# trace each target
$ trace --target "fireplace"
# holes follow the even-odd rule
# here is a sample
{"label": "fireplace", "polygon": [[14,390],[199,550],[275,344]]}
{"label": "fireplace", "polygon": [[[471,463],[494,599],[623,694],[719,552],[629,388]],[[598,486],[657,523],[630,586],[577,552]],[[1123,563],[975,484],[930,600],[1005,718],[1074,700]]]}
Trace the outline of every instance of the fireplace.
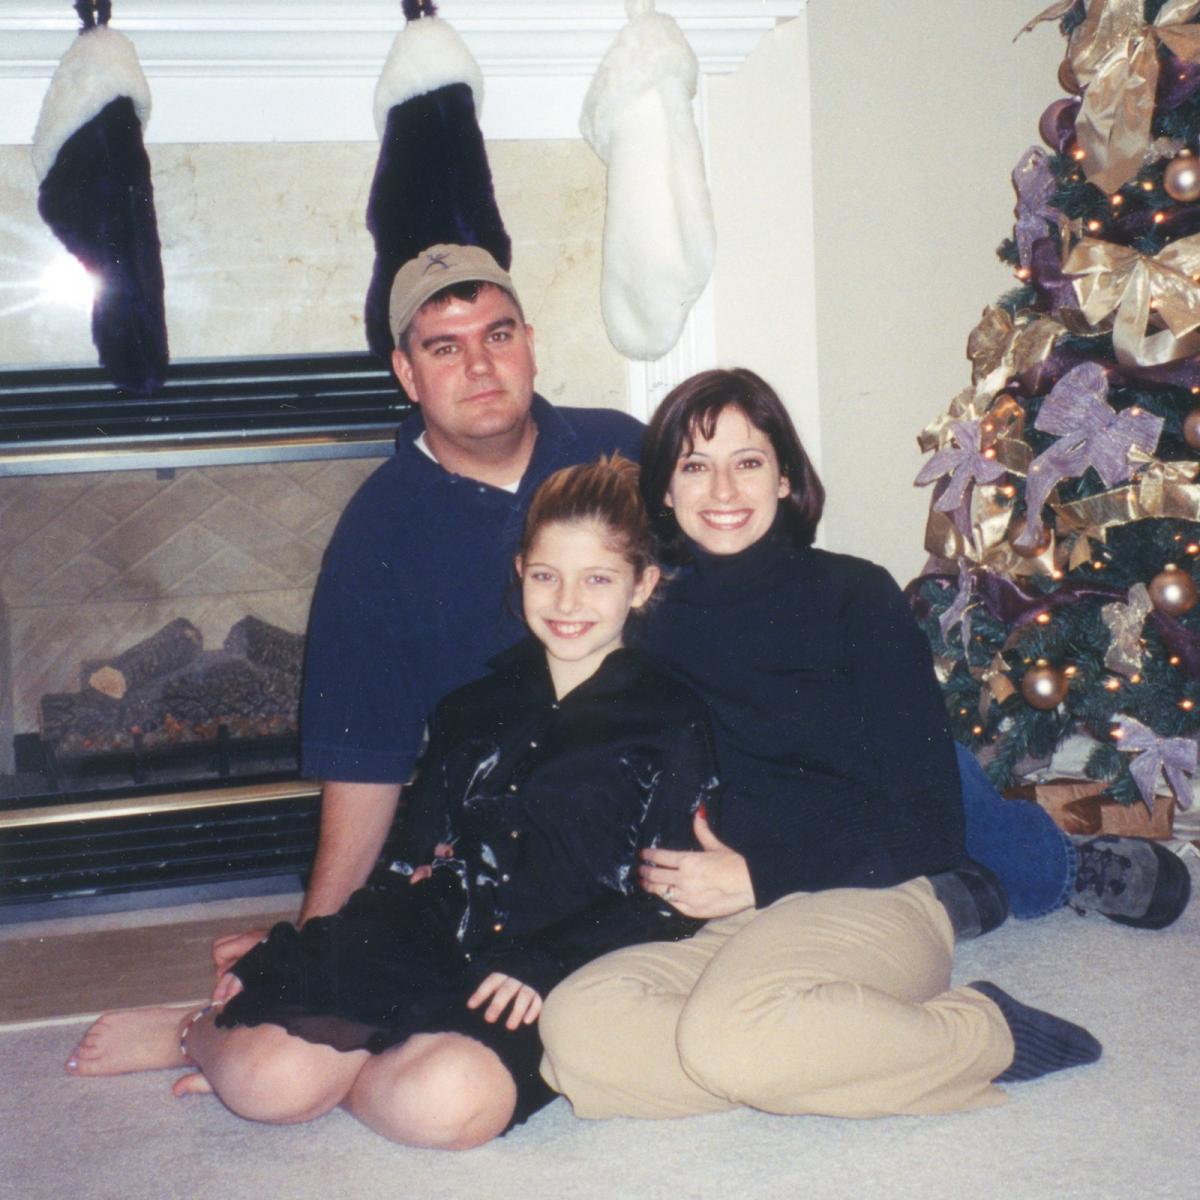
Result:
{"label": "fireplace", "polygon": [[317,812],[316,788],[297,772],[297,711],[307,609],[325,544],[348,497],[392,448],[395,426],[409,407],[389,374],[366,355],[336,354],[302,358],[211,360],[174,365],[163,392],[149,401],[119,394],[93,369],[10,371],[0,374],[0,902],[304,870],[312,856]]}

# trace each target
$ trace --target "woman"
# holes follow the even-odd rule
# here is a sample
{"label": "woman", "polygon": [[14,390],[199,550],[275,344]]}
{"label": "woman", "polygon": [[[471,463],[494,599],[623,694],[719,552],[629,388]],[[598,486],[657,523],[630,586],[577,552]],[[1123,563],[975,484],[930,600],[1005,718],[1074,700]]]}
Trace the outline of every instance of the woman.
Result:
{"label": "woman", "polygon": [[744,1104],[776,1112],[860,1116],[953,1111],[999,1103],[1004,1095],[995,1085],[1098,1059],[1100,1044],[1077,1026],[1020,1004],[989,982],[950,988],[953,930],[928,878],[964,864],[963,821],[955,754],[926,644],[891,577],[873,564],[811,547],[824,498],[821,485],[776,394],[752,372],[709,371],[684,383],[664,401],[644,435],[641,482],[649,510],[662,518],[668,552],[681,567],[642,635],[711,705],[723,786],[720,826],[696,820],[700,852],[650,851],[643,855],[642,886],[708,926],[685,944],[628,949],[592,963],[557,988],[542,1013],[543,1075],[584,1116],[680,1116]]}
{"label": "woman", "polygon": [[541,1051],[535,1024],[546,992],[572,969],[600,953],[646,939],[688,936],[699,925],[635,886],[638,849],[692,846],[691,817],[715,786],[707,715],[701,702],[640,652],[622,648],[626,617],[646,604],[660,576],[633,463],[619,459],[558,471],[532,499],[517,564],[524,615],[533,637],[499,657],[492,675],[451,693],[437,708],[418,777],[408,794],[406,832],[414,868],[382,870],[334,916],[310,919],[300,930],[285,922],[236,963],[229,1002],[191,1011],[168,1007],[106,1015],[88,1031],[66,1066],[78,1076],[194,1065],[175,1092],[213,1090],[235,1114],[273,1124],[312,1120],[340,1104],[381,1135],[408,1144],[449,1148],[476,1146],[528,1117],[553,1097],[537,1075]]}

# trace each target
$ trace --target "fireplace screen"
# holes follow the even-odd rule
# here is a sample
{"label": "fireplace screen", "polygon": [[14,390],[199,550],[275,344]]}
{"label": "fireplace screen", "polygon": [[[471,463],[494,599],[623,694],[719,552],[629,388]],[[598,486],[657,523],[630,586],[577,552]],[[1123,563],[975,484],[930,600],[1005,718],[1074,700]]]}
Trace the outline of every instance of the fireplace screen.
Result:
{"label": "fireplace screen", "polygon": [[6,696],[0,696],[0,777],[9,796],[73,793],[294,769],[299,678],[308,605],[325,544],[343,505],[375,463],[367,459],[0,479],[0,645],[6,645]]}
{"label": "fireplace screen", "polygon": [[[136,436],[150,421],[130,423],[119,453],[104,439],[48,438],[39,446],[11,436],[0,447],[0,898],[131,884],[96,865],[125,866],[139,844],[148,847],[139,887],[164,880],[181,854],[213,861],[177,868],[180,879],[219,876],[236,846],[270,857],[271,825],[287,815],[291,840],[310,838],[315,811],[312,785],[299,785],[297,774],[298,703],[307,611],[325,546],[345,503],[390,447],[397,414],[377,412],[374,442],[350,448],[327,430],[272,431],[246,417],[226,424],[253,425],[257,441],[248,453],[240,436],[194,428],[200,406],[193,402],[180,409],[188,437]],[[70,860],[73,882],[46,882],[43,858]],[[291,422],[313,410],[313,396],[305,393],[287,404]],[[173,849],[161,851],[150,827],[160,830]],[[306,844],[293,857],[304,863],[311,849]],[[66,403],[55,414],[79,410]]]}

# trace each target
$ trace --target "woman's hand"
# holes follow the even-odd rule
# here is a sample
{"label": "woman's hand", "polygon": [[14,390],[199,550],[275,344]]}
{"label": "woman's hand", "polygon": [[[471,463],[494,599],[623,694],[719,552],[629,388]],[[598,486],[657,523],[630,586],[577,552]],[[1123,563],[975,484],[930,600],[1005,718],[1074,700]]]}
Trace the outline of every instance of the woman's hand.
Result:
{"label": "woman's hand", "polygon": [[641,884],[644,889],[663,898],[683,915],[703,919],[728,916],[754,906],[755,900],[752,883],[745,858],[717,838],[703,815],[696,813],[694,831],[702,851],[675,851],[653,848],[642,851],[643,862],[639,869]]}
{"label": "woman's hand", "polygon": [[511,1002],[511,1010],[505,1024],[508,1029],[515,1030],[522,1024],[532,1024],[539,1016],[543,1005],[542,996],[531,987],[510,976],[498,972],[494,972],[486,977],[467,1001],[468,1008],[478,1008],[491,998],[484,1015],[486,1021],[495,1023]]}

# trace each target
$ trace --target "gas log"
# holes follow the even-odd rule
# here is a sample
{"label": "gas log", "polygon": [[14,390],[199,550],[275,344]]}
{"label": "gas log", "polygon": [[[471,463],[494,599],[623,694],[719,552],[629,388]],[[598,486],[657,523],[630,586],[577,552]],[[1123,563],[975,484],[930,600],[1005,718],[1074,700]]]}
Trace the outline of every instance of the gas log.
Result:
{"label": "gas log", "polygon": [[110,753],[145,752],[225,738],[250,739],[294,734],[297,730],[300,683],[304,638],[249,616],[232,627],[220,651],[204,651],[199,630],[184,618],[174,620],[150,637],[112,658],[84,663],[81,691],[42,696],[39,713],[43,744],[56,761],[64,763]]}

